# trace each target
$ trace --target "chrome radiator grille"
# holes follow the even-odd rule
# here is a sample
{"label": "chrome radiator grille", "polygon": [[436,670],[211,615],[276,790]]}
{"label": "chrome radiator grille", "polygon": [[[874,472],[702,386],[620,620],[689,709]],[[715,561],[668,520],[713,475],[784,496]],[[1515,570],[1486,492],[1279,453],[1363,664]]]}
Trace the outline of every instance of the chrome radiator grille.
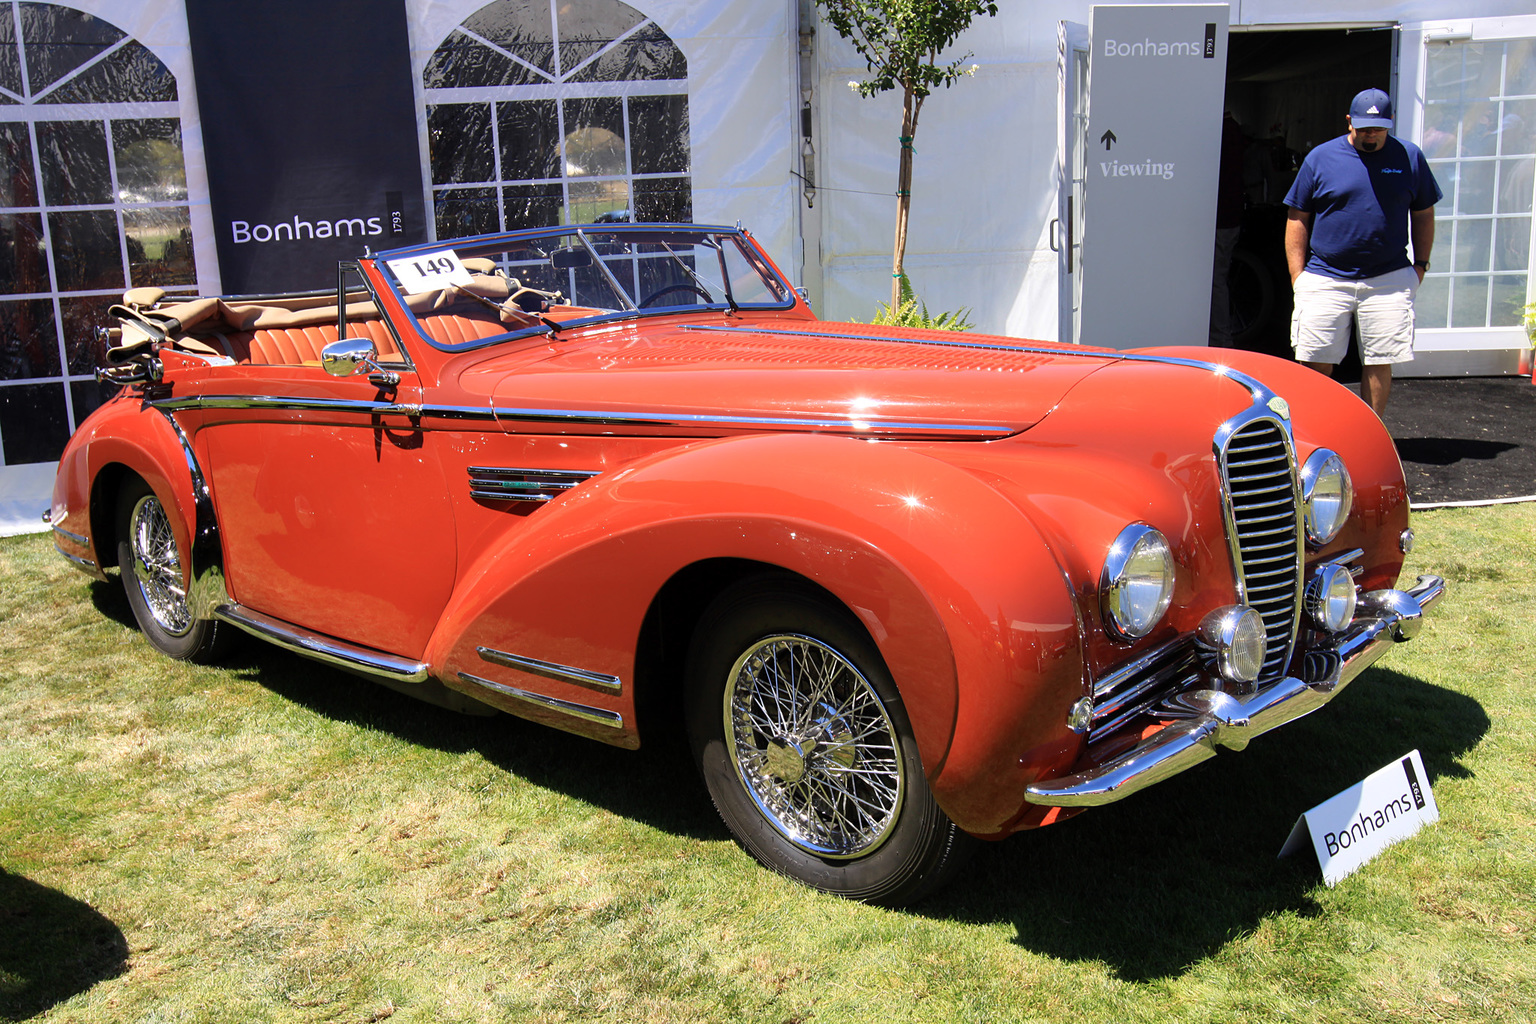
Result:
{"label": "chrome radiator grille", "polygon": [[1261,679],[1272,679],[1286,669],[1295,637],[1301,593],[1302,553],[1298,501],[1291,450],[1285,430],[1272,419],[1256,419],[1235,430],[1220,449],[1221,468],[1229,506],[1232,549],[1244,602],[1258,610],[1265,622],[1266,652]]}

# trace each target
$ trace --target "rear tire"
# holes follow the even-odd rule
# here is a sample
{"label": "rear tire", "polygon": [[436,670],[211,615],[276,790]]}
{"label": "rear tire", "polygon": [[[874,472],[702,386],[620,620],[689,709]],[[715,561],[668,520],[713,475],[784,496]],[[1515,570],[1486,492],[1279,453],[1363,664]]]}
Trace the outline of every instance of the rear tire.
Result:
{"label": "rear tire", "polygon": [[688,662],[687,721],[694,757],[723,821],[744,847],[763,864],[806,885],[847,898],[889,906],[913,903],[943,883],[961,866],[975,841],[957,828],[939,808],[927,783],[902,701],[878,651],[858,622],[845,609],[787,578],[761,577],[732,586],[708,609],[696,631]]}
{"label": "rear tire", "polygon": [[216,620],[194,618],[186,599],[186,562],[176,543],[171,517],[174,513],[143,479],[134,478],[117,494],[117,556],[124,589],[138,625],[151,644],[169,657],[200,663],[214,662],[227,650],[232,639],[233,628]]}

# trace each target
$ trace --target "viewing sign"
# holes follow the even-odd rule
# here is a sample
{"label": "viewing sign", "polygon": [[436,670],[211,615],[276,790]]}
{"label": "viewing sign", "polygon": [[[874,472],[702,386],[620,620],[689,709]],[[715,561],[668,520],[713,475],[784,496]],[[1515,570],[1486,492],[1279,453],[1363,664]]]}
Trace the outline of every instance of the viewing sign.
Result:
{"label": "viewing sign", "polygon": [[1331,887],[1364,865],[1386,847],[1413,835],[1425,825],[1440,819],[1419,751],[1414,750],[1396,763],[1386,766],[1357,784],[1301,815],[1278,856],[1285,856],[1304,845],[1308,833],[1322,869],[1324,880]]}
{"label": "viewing sign", "polygon": [[1091,10],[1087,129],[1084,145],[1085,164],[1080,343],[1121,349],[1151,345],[1205,345],[1208,341],[1219,155],[1227,58],[1228,4],[1162,6],[1096,6]]}

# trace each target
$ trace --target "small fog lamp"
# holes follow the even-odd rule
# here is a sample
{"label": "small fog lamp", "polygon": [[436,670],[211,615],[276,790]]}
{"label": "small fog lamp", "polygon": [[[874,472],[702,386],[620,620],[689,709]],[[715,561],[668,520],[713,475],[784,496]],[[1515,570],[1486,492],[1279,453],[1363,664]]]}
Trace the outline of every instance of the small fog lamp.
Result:
{"label": "small fog lamp", "polygon": [[1357,597],[1354,581],[1347,567],[1336,562],[1315,568],[1308,582],[1305,601],[1307,612],[1317,626],[1329,632],[1339,632],[1353,621]]}
{"label": "small fog lamp", "polygon": [[1213,610],[1203,619],[1198,630],[1198,636],[1201,647],[1214,654],[1216,669],[1223,679],[1236,683],[1248,683],[1257,680],[1263,666],[1267,638],[1262,617],[1256,609],[1241,605],[1233,605]]}

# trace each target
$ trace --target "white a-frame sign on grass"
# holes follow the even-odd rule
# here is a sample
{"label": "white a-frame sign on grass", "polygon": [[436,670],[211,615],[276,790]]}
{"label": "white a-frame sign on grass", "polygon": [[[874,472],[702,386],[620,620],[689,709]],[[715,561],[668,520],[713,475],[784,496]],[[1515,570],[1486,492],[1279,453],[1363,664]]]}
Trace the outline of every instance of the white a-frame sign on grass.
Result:
{"label": "white a-frame sign on grass", "polygon": [[1286,856],[1304,845],[1309,835],[1325,880],[1330,887],[1361,867],[1389,845],[1414,835],[1424,824],[1439,821],[1438,811],[1418,749],[1374,773],[1366,779],[1302,814],[1278,856]]}

